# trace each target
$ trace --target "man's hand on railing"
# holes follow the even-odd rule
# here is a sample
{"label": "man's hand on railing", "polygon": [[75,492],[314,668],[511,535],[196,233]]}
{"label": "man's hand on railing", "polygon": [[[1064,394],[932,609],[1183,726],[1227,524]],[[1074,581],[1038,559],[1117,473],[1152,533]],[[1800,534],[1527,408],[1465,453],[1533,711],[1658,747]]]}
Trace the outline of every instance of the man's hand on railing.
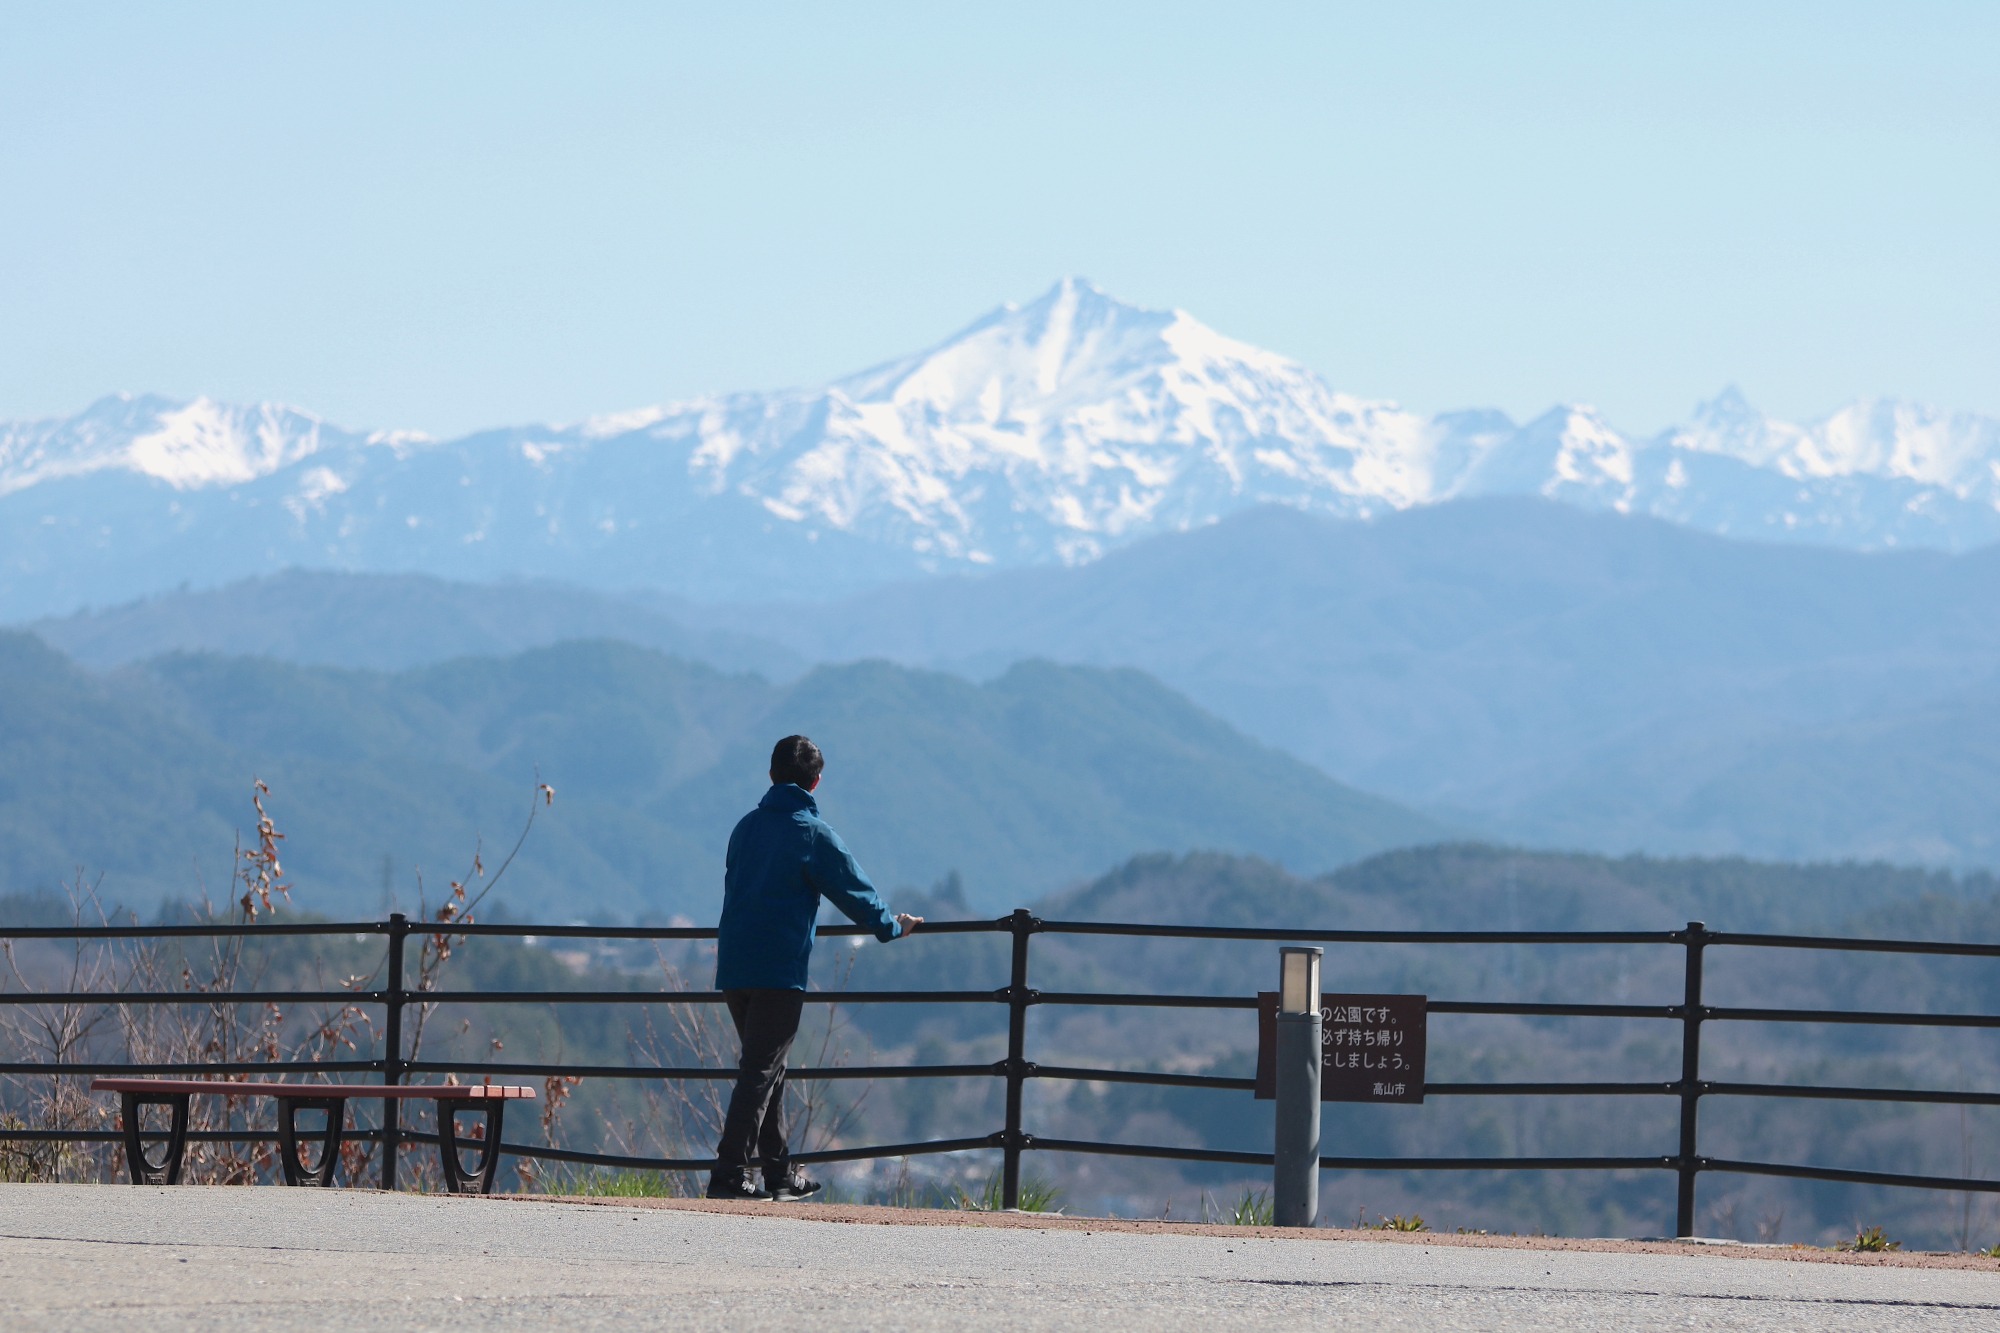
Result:
{"label": "man's hand on railing", "polygon": [[906,913],[895,914],[895,919],[901,930],[901,935],[907,936],[923,923],[924,917]]}

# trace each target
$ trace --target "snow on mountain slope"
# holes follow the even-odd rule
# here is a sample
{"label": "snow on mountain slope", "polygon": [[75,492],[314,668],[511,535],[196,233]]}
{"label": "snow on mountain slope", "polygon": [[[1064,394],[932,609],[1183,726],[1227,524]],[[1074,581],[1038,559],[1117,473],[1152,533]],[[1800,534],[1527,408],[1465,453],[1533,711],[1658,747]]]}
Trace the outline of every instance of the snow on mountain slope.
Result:
{"label": "snow on mountain slope", "polygon": [[1963,550],[2000,539],[2000,421],[1891,400],[1862,400],[1808,426],[1784,422],[1759,414],[1734,387],[1698,407],[1690,423],[1644,441],[1621,436],[1583,409],[1560,409],[1521,429],[1524,437],[1552,429],[1555,418],[1567,416],[1564,448],[1550,452],[1546,478],[1531,488],[1529,475],[1510,477],[1511,486],[1487,489],[1474,474],[1457,493],[1528,492],[1589,506],[1645,513],[1720,534],[1772,540],[1806,540],[1861,549],[1910,546]]}
{"label": "snow on mountain slope", "polygon": [[1428,422],[1394,407],[1338,394],[1297,364],[1217,334],[1183,312],[1138,311],[1077,280],[1066,280],[1025,308],[1004,307],[926,352],[843,379],[816,393],[725,398],[666,413],[647,428],[653,439],[691,443],[694,467],[712,489],[754,494],[780,518],[852,531],[863,525],[922,554],[981,562],[1089,558],[1120,538],[1168,527],[1183,527],[1257,501],[1333,504],[1353,514],[1418,502],[1432,491]]}
{"label": "snow on mountain slope", "polygon": [[1758,414],[1733,387],[1699,409],[1691,425],[1668,433],[1665,444],[1676,449],[1719,454],[1800,480],[1856,476],[1903,480],[1947,490],[1958,498],[1993,501],[2000,492],[2000,421],[1964,414],[1947,414],[1928,407],[1891,400],[1863,400],[1846,406],[1811,428],[1775,421]]}
{"label": "snow on mountain slope", "polygon": [[0,496],[47,481],[115,469],[153,478],[177,490],[249,482],[302,460],[328,444],[356,440],[303,413],[272,405],[236,407],[201,398],[185,405],[153,396],[135,398],[122,395],[103,399],[75,417],[41,422],[0,424]]}
{"label": "snow on mountain slope", "polygon": [[1633,439],[1584,406],[1561,406],[1522,426],[1493,411],[1425,415],[1339,392],[1299,364],[1216,333],[1184,312],[1136,309],[1069,278],[1029,305],[1001,307],[934,347],[816,389],[722,395],[557,426],[510,427],[451,441],[343,431],[291,408],[112,397],[67,420],[0,425],[0,615],[48,614],[187,581],[217,582],[288,565],[425,572],[464,578],[544,576],[718,598],[833,593],[941,567],[1087,560],[1120,543],[1271,501],[1354,518],[1465,495],[1538,494],[1583,506],[1652,514],[1729,535],[1859,546],[1923,545],[1957,549],[2000,539],[2000,421],[1891,401],[1860,402],[1806,427],[1766,419],[1731,389],[1658,438]]}

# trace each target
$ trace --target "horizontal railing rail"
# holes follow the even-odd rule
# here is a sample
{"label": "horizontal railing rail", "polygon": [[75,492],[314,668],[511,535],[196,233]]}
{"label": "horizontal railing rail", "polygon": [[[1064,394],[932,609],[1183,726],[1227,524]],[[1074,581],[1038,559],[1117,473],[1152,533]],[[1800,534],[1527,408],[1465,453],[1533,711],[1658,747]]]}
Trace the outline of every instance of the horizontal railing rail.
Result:
{"label": "horizontal railing rail", "polygon": [[[1238,1011],[1256,1009],[1257,995],[1040,990],[1029,985],[1031,941],[1037,934],[1174,940],[1420,946],[1674,947],[1682,952],[1683,994],[1678,1004],[1431,999],[1430,1015],[1676,1022],[1681,1025],[1681,1078],[1644,1080],[1435,1081],[1425,1084],[1426,1097],[1666,1097],[1679,1101],[1679,1148],[1659,1155],[1497,1156],[1322,1156],[1326,1171],[1672,1171],[1678,1180],[1677,1233],[1693,1234],[1695,1183],[1706,1172],[1975,1193],[2000,1193],[2000,1180],[1708,1157],[1698,1151],[1700,1103],[1715,1097],[2000,1107],[2000,1091],[1865,1087],[1706,1079],[1700,1074],[1700,1036],[1707,1022],[2000,1030],[2000,1014],[1710,1005],[1702,1001],[1703,959],[1709,948],[1779,949],[2000,959],[2000,944],[1710,931],[1699,921],[1671,931],[1450,931],[1216,927],[1146,923],[1040,920],[1022,908],[1001,919],[927,922],[921,936],[1000,935],[1011,944],[1007,984],[989,988],[814,991],[805,998],[816,1005],[997,1005],[1007,1016],[1007,1055],[988,1062],[808,1066],[787,1070],[799,1081],[995,1078],[1006,1090],[1003,1126],[989,1134],[799,1152],[799,1162],[831,1162],[979,1151],[1000,1152],[1002,1206],[1017,1207],[1022,1154],[1050,1152],[1269,1167],[1271,1152],[1042,1137],[1024,1127],[1023,1090],[1030,1079],[1249,1093],[1257,1081],[1234,1075],[1038,1064],[1027,1058],[1027,1013],[1036,1006]],[[408,1007],[721,1005],[722,992],[643,986],[521,990],[416,988],[405,985],[404,946],[409,937],[509,937],[526,941],[699,942],[716,939],[714,927],[551,925],[422,922],[394,915],[383,921],[0,927],[0,941],[159,941],[174,939],[332,937],[386,940],[385,979],[362,988],[43,992],[0,988],[0,1005],[20,1007],[111,1006],[338,1005],[382,1010],[380,1054],[349,1059],[245,1061],[0,1061],[0,1076],[16,1078],[210,1074],[222,1078],[259,1074],[370,1075],[395,1084],[412,1075],[684,1081],[731,1081],[736,1070],[711,1066],[410,1058],[402,1037]],[[707,1171],[711,1159],[649,1157],[504,1141],[501,1152],[529,1160],[658,1171]],[[382,1145],[381,1185],[394,1189],[402,1147],[437,1142],[437,1135],[399,1125],[397,1101],[384,1099],[380,1126],[354,1128],[347,1138]],[[114,1143],[117,1129],[0,1128],[0,1142]],[[275,1130],[191,1131],[192,1142],[274,1143]],[[820,927],[822,937],[858,937],[871,932],[846,925]]]}

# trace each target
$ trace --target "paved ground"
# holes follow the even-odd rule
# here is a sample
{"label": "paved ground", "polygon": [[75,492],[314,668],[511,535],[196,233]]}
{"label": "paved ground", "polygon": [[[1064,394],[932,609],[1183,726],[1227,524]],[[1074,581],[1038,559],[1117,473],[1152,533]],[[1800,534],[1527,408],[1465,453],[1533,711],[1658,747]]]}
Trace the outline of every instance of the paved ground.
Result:
{"label": "paved ground", "polygon": [[208,1328],[344,1329],[557,1328],[779,1329],[1120,1328],[1452,1330],[1633,1329],[1989,1330],[2000,1326],[2000,1272],[1971,1269],[1842,1265],[1689,1253],[1568,1251],[1236,1234],[1189,1234],[1078,1227],[892,1226],[810,1219],[810,1204],[757,1213],[296,1190],[0,1185],[0,1326],[13,1329]]}

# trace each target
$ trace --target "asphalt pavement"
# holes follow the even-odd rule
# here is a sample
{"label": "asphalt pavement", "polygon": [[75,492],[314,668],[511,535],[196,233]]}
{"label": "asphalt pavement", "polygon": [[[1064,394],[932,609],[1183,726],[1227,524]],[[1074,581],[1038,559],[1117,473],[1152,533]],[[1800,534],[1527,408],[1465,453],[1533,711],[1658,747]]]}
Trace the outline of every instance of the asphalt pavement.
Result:
{"label": "asphalt pavement", "polygon": [[1836,1265],[1687,1253],[1596,1253],[1225,1234],[1168,1234],[951,1225],[905,1226],[811,1220],[810,1204],[756,1214],[282,1188],[0,1185],[0,1326],[9,1329],[781,1329],[1133,1328],[1403,1330],[1811,1329],[1816,1331],[2000,1329],[2000,1272]]}

